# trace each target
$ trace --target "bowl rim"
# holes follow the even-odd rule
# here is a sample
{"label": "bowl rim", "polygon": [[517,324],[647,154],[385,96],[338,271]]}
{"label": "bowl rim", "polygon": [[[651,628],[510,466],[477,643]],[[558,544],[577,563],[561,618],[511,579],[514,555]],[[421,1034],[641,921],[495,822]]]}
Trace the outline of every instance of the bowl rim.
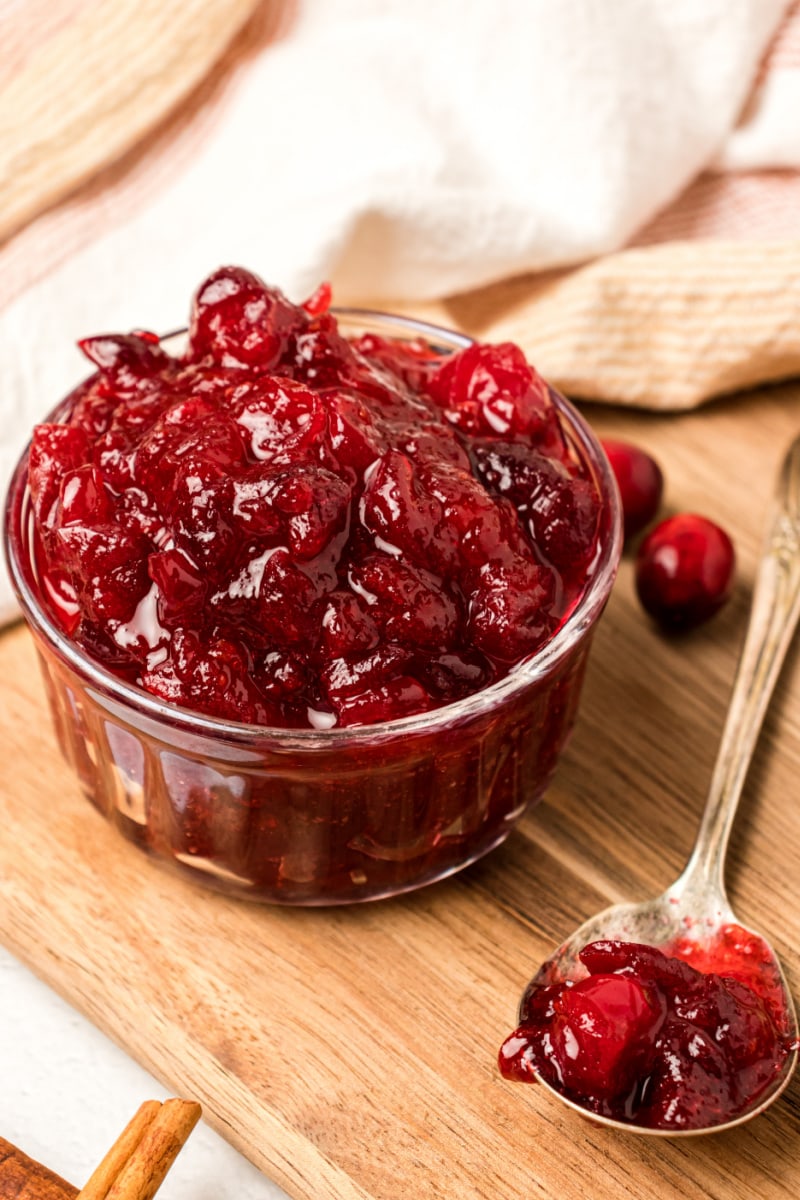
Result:
{"label": "bowl rim", "polygon": [[[552,674],[601,615],[616,575],[622,548],[622,522],[621,503],[615,477],[596,434],[572,403],[548,383],[552,398],[598,485],[607,530],[599,545],[596,569],[572,612],[549,641],[527,658],[514,665],[502,679],[466,697],[425,712],[381,722],[320,730],[253,725],[209,716],[163,700],[123,680],[84,653],[55,625],[29,584],[17,553],[17,542],[23,542],[21,519],[33,520],[30,511],[25,512],[30,439],[19,457],[7,490],[3,528],[3,547],[11,580],[28,626],[76,673],[106,697],[160,723],[228,743],[268,743],[294,749],[341,746],[434,731],[488,713],[523,690]],[[335,306],[330,310],[337,319],[423,338],[454,352],[475,343],[470,336],[427,321],[377,309]],[[85,378],[42,421],[53,419],[67,406],[76,390],[86,384]],[[182,327],[160,337],[162,342],[176,340],[187,332]]]}

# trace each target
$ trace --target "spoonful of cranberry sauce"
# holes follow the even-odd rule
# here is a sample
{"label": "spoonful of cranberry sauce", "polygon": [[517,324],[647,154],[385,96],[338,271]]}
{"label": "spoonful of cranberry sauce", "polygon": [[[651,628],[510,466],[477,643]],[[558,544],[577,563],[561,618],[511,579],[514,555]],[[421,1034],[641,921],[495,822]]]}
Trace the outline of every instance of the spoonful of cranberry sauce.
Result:
{"label": "spoonful of cranberry sauce", "polygon": [[763,937],[737,922],[725,893],[724,866],[728,839],[747,770],[769,700],[800,615],[800,437],[788,450],[780,476],[775,506],[756,579],[751,615],[706,805],[695,845],[683,874],[660,897],[643,903],[616,905],[587,920],[542,965],[522,995],[517,1027],[500,1049],[499,1068],[507,1079],[542,1083],[567,1104],[602,1123],[635,1132],[673,1136],[714,1132],[742,1123],[763,1111],[786,1087],[797,1063],[798,1033],[794,1005],[775,954]]}

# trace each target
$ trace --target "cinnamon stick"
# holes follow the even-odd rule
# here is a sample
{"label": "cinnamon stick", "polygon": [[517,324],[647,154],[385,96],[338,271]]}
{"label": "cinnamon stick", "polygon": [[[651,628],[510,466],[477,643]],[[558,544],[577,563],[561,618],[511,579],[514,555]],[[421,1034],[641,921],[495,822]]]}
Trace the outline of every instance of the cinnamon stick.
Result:
{"label": "cinnamon stick", "polygon": [[0,1137],[0,1200],[76,1200],[77,1189],[42,1164],[31,1158],[10,1142]]}
{"label": "cinnamon stick", "polygon": [[152,1123],[161,1108],[160,1102],[152,1100],[143,1103],[92,1174],[79,1194],[79,1200],[103,1200],[138,1146],[146,1130]]}
{"label": "cinnamon stick", "polygon": [[144,1103],[79,1194],[76,1200],[151,1200],[200,1117],[202,1107],[194,1102],[171,1098],[162,1104],[154,1101]]}

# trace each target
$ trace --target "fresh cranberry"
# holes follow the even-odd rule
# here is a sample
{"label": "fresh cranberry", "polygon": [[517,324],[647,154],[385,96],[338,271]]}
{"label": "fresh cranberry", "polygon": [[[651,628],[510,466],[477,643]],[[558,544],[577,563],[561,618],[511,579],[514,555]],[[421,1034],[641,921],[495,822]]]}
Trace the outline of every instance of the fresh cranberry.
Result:
{"label": "fresh cranberry", "polygon": [[636,557],[636,585],[638,596],[645,610],[667,629],[682,630],[701,624],[721,608],[732,593],[735,571],[735,551],[730,538],[719,526],[705,517],[692,514],[679,514],[663,521],[650,531],[641,544]]}
{"label": "fresh cranberry", "polygon": [[167,700],[227,719],[307,728],[380,721],[426,711],[490,685],[550,639],[578,601],[595,557],[600,497],[568,446],[550,390],[515,346],[472,346],[447,358],[421,340],[408,344],[368,335],[349,341],[340,331],[326,285],[300,307],[241,267],[223,267],[200,286],[193,305],[187,352],[172,358],[151,333],[98,336],[80,343],[98,372],[76,392],[65,424],[38,427],[30,454],[30,483],[45,590],[61,624],[83,648],[124,677]]}
{"label": "fresh cranberry", "polygon": [[[676,944],[670,954],[651,946],[613,941],[591,943],[578,956],[589,973],[586,979],[530,987],[523,1006],[523,1023],[504,1043],[499,1056],[500,1071],[509,1079],[532,1081],[538,1076],[586,1109],[622,1122],[677,1132],[725,1123],[750,1107],[781,1070],[792,1045],[783,1000],[770,975],[770,955],[761,939],[740,939],[738,959],[732,949],[739,927],[727,927],[703,955],[708,971],[701,973],[674,952],[694,954],[689,941]],[[732,969],[746,975],[747,982],[717,973]]]}
{"label": "fresh cranberry", "polygon": [[614,473],[619,490],[623,508],[624,532],[626,540],[641,532],[655,517],[660,507],[663,491],[663,474],[657,462],[642,448],[625,441],[606,439],[601,443]]}

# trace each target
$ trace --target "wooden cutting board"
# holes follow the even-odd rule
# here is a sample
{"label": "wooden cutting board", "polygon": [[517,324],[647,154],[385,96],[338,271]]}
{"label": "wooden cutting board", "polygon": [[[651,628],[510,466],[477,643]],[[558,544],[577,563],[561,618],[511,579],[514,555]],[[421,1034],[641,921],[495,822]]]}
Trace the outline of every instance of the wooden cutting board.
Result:
{"label": "wooden cutting board", "polygon": [[[800,1080],[765,1116],[732,1133],[686,1142],[637,1139],[594,1127],[533,1087],[505,1083],[495,1069],[496,1050],[513,1023],[519,995],[534,967],[574,925],[608,902],[654,894],[675,878],[694,838],[745,621],[753,569],[775,471],[800,419],[800,388],[785,387],[717,403],[697,414],[666,418],[595,409],[589,414],[601,434],[630,435],[655,452],[665,468],[668,507],[704,511],[734,533],[741,564],[733,603],[708,626],[680,639],[666,640],[649,625],[634,599],[631,561],[625,560],[595,643],[578,724],[549,795],[500,849],[459,877],[400,900],[329,911],[264,909],[226,900],[173,877],[118,837],[83,799],[56,751],[29,636],[18,628],[0,638],[3,719],[0,742],[0,936],[10,949],[178,1094],[199,1098],[211,1123],[294,1197],[337,1200],[492,1200],[717,1197],[721,1200],[785,1197],[800,1192]],[[755,759],[732,842],[729,883],[736,911],[773,940],[800,995],[800,673],[795,655],[783,675]]]}

